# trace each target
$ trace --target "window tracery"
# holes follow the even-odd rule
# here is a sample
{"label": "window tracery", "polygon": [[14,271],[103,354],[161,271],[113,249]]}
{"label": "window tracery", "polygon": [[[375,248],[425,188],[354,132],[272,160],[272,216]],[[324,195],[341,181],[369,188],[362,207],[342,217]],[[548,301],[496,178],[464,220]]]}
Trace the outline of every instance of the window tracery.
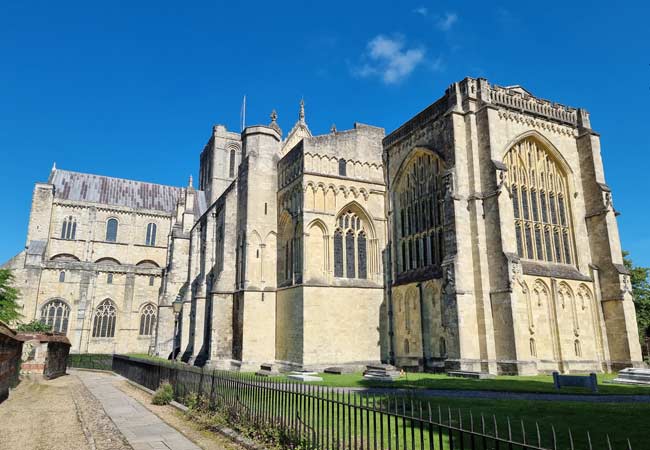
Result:
{"label": "window tracery", "polygon": [[443,162],[436,155],[429,153],[422,153],[411,161],[400,177],[399,181],[396,185],[395,201],[397,213],[395,227],[397,235],[397,272],[401,273],[430,266],[439,266],[443,256],[443,219],[444,191],[442,183]]}
{"label": "window tracery", "polygon": [[334,234],[334,277],[358,278],[363,279],[367,278],[367,232],[364,224],[357,214],[350,210],[346,210],[346,212],[339,216]]}
{"label": "window tracery", "polygon": [[58,300],[52,300],[46,303],[41,309],[41,321],[43,324],[51,326],[52,331],[57,332],[65,333],[67,332],[70,308],[64,301],[56,299]]}
{"label": "window tracery", "polygon": [[95,312],[92,334],[93,337],[114,337],[115,333],[116,318],[117,312],[112,300],[106,299],[99,304]]}
{"label": "window tracery", "polygon": [[154,330],[156,319],[156,310],[154,304],[146,304],[141,311],[140,322],[139,335],[144,336],[148,336],[152,335]]}
{"label": "window tracery", "polygon": [[560,165],[538,141],[532,138],[526,138],[510,149],[503,159],[508,169],[509,181],[515,224],[517,250],[519,257],[557,263],[574,264],[574,245],[573,232],[570,222],[570,205],[568,199],[568,176]]}

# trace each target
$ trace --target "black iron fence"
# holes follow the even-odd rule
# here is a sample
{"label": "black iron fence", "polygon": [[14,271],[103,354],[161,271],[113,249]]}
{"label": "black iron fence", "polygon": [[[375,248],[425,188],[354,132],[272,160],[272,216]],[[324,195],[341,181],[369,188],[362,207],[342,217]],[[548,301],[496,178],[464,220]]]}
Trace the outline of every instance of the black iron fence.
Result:
{"label": "black iron fence", "polygon": [[71,368],[79,368],[99,370],[112,370],[113,360],[113,354],[69,354],[68,359],[67,366]]}
{"label": "black iron fence", "polygon": [[[570,432],[561,435],[552,427],[543,427],[538,424],[526,427],[523,421],[515,424],[508,419],[505,424],[494,416],[479,415],[432,406],[430,401],[415,396],[368,393],[356,390],[330,388],[261,377],[242,373],[201,369],[178,363],[165,363],[113,355],[113,371],[154,391],[166,380],[173,386],[175,399],[182,403],[202,403],[209,411],[226,414],[229,420],[260,430],[274,430],[284,435],[287,448],[325,449],[452,450],[562,450],[593,449],[589,434],[579,445]],[[597,447],[613,450],[608,436],[606,442]],[[627,440],[623,447],[615,447],[631,450],[631,444]]]}

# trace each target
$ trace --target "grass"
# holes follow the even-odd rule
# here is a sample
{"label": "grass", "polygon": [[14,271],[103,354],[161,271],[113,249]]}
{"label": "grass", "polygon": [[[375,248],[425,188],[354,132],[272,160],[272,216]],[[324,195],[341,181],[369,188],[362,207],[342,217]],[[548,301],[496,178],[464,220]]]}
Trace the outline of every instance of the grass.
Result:
{"label": "grass", "polygon": [[[606,394],[627,395],[650,395],[650,387],[608,383],[615,378],[616,374],[598,374],[598,393],[592,394],[589,390],[581,388],[563,388],[558,391],[554,386],[552,376],[548,375],[526,376],[498,376],[492,379],[482,380],[477,380],[452,377],[442,374],[414,373],[407,373],[393,382],[366,381],[360,373],[343,374],[339,375],[323,373],[318,375],[323,378],[323,382],[315,382],[311,384],[335,387],[370,387],[412,389],[438,389],[491,391],[533,393],[585,394],[600,395]],[[285,379],[283,375],[275,379]]]}
{"label": "grass", "polygon": [[150,355],[146,353],[127,353],[126,356],[157,362],[164,362],[169,363],[174,361],[171,361],[166,358]]}

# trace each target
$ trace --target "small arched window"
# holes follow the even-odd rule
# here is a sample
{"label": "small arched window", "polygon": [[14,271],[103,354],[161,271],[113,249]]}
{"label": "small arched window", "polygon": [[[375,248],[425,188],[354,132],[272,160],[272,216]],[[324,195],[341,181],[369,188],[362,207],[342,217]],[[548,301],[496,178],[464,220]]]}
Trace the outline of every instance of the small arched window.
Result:
{"label": "small arched window", "polygon": [[74,240],[76,237],[76,219],[72,216],[70,216],[65,218],[62,225],[61,234],[61,239]]}
{"label": "small arched window", "polygon": [[154,276],[150,276],[149,279],[149,286],[154,286],[155,282],[155,278]]}
{"label": "small arched window", "polygon": [[113,282],[113,275],[112,273],[108,273],[107,276],[107,284],[112,284]]}
{"label": "small arched window", "polygon": [[118,223],[117,219],[113,218],[110,218],[106,223],[106,241],[111,242],[116,242],[117,240]]}
{"label": "small arched window", "polygon": [[445,357],[447,356],[447,352],[446,341],[444,337],[440,337],[439,340],[439,347],[440,355],[441,357]]}
{"label": "small arched window", "polygon": [[149,223],[147,226],[146,235],[146,239],[145,244],[148,246],[155,246],[156,242],[156,233],[157,227],[155,223]]}
{"label": "small arched window", "polygon": [[59,282],[65,282],[65,271],[61,271],[59,274]]}
{"label": "small arched window", "polygon": [[236,153],[234,149],[230,149],[229,172],[229,177],[234,179],[235,173]]}
{"label": "small arched window", "polygon": [[347,176],[347,172],[346,167],[347,162],[346,159],[342,158],[338,160],[338,170],[339,176]]}
{"label": "small arched window", "polygon": [[116,319],[117,312],[115,306],[111,300],[106,299],[99,304],[95,312],[92,334],[93,337],[114,337],[115,333]]}
{"label": "small arched window", "polygon": [[156,318],[156,307],[152,304],[148,304],[143,307],[140,318],[140,323],[139,334],[142,336],[148,336],[152,335],[155,326]]}
{"label": "small arched window", "polygon": [[66,303],[61,300],[52,300],[43,305],[41,312],[41,323],[51,326],[52,331],[57,332],[66,333],[67,331],[70,308]]}
{"label": "small arched window", "polygon": [[409,340],[405,338],[404,341],[404,352],[407,356],[410,352],[410,345]]}

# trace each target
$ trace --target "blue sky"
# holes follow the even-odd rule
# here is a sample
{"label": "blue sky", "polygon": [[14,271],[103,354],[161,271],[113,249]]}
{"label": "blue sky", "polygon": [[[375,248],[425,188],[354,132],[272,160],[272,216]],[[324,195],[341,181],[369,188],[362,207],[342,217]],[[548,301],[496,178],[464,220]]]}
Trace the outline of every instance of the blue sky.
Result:
{"label": "blue sky", "polygon": [[3,162],[0,183],[3,199],[2,239],[0,243],[0,262],[8,259],[24,246],[33,182],[46,180],[54,160],[60,168],[183,186],[190,174],[197,174],[199,153],[217,122],[237,131],[243,94],[247,96],[247,123],[266,123],[273,107],[285,132],[295,122],[299,99],[305,97],[308,124],[314,133],[326,133],[333,122],[342,130],[357,121],[382,126],[389,132],[442,95],[448,85],[466,76],[485,77],[499,85],[521,84],[539,97],[590,110],[593,128],[601,133],[607,181],[613,189],[623,244],[638,264],[650,266],[648,179],[650,172],[650,137],[647,110],[650,101],[649,2],[584,2],[410,2],[229,2],[61,2],[3,2],[0,6],[0,148]]}

